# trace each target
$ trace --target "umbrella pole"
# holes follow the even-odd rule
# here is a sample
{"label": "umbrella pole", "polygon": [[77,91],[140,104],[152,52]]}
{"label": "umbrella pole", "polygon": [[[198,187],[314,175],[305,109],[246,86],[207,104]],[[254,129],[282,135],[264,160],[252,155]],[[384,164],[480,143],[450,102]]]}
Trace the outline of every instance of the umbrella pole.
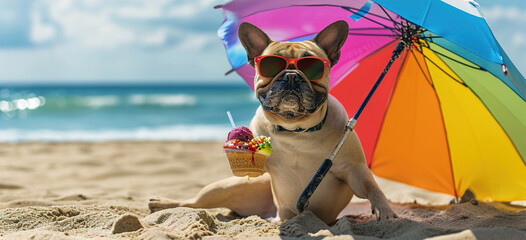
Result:
{"label": "umbrella pole", "polygon": [[406,42],[403,40],[398,43],[398,44],[390,60],[379,77],[361,105],[355,114],[348,122],[345,128],[345,130],[342,136],[330,154],[328,158],[324,160],[324,161],[318,170],[309,183],[305,188],[299,198],[297,202],[296,207],[299,212],[303,212],[308,204],[308,201],[331,167],[332,165],[332,161],[343,145],[348,135],[353,131],[358,119],[365,107],[394,62],[400,55],[406,46]]}

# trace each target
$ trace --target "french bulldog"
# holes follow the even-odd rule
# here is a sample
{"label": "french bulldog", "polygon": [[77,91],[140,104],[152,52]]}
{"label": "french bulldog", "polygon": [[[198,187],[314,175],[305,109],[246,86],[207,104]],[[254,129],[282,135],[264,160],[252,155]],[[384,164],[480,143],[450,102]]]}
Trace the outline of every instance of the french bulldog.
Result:
{"label": "french bulldog", "polygon": [[[313,176],[322,162],[326,159],[340,138],[347,123],[348,117],[344,108],[336,99],[329,94],[329,69],[338,62],[341,48],[347,39],[349,28],[345,21],[338,21],[326,27],[311,40],[300,42],[278,42],[271,39],[260,29],[249,23],[242,23],[238,30],[239,38],[247,53],[248,62],[255,67],[254,87],[257,98],[261,103],[250,124],[250,129],[254,132],[254,136],[261,135],[270,136],[273,149],[265,164],[263,175],[252,179],[233,177],[221,180],[206,186],[199,192],[196,198],[184,201],[178,201],[166,199],[150,199],[149,206],[152,211],[182,206],[196,208],[209,208],[224,207],[229,208],[241,216],[256,215],[266,218],[277,216],[282,220],[291,219],[299,213],[295,206],[298,198]],[[367,166],[364,154],[357,134],[353,131],[348,137],[340,151],[333,160],[333,166],[309,200],[306,210],[312,212],[327,224],[334,223],[338,215],[349,202],[354,195],[370,200],[373,215],[374,213],[380,221],[397,217],[390,207],[386,198],[375,181],[371,172]],[[262,60],[267,56],[275,56],[271,61],[277,61],[282,57],[286,62],[286,66]],[[300,58],[311,58],[310,62],[306,61],[300,63]],[[322,66],[316,59],[321,60]]]}

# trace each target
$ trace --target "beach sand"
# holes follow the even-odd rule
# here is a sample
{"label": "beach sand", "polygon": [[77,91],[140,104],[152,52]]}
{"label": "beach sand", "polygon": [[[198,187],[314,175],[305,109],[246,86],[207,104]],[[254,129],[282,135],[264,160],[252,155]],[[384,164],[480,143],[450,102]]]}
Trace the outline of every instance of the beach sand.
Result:
{"label": "beach sand", "polygon": [[[180,208],[165,210],[151,214],[147,207],[148,199],[154,197],[181,199],[191,198],[205,185],[214,181],[232,176],[227,160],[221,150],[221,142],[106,142],[102,143],[36,143],[0,144],[0,239],[187,239],[191,238],[218,239],[375,239],[379,238],[408,239],[526,239],[526,208],[503,203],[484,203],[475,201],[454,205],[435,205],[450,202],[451,196],[429,194],[424,191],[411,190],[379,179],[382,188],[388,197],[396,202],[391,205],[401,219],[378,222],[370,213],[370,206],[367,201],[355,200],[342,212],[341,217],[333,226],[328,226],[311,213],[306,212],[287,222],[268,222],[256,216],[240,218],[227,209],[213,209],[209,210]],[[420,204],[436,204],[433,206],[425,206]]]}

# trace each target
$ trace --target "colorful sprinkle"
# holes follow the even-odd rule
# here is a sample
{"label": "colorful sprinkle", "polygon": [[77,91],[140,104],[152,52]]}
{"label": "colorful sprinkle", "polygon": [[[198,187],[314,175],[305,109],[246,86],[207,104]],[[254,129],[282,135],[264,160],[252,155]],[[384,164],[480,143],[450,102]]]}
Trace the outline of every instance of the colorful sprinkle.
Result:
{"label": "colorful sprinkle", "polygon": [[238,139],[234,139],[226,142],[223,147],[223,148],[234,149],[238,149],[249,150],[255,152],[257,152],[263,154],[268,155],[271,153],[272,149],[270,142],[270,137],[263,136],[259,136],[254,138],[249,141],[243,141]]}

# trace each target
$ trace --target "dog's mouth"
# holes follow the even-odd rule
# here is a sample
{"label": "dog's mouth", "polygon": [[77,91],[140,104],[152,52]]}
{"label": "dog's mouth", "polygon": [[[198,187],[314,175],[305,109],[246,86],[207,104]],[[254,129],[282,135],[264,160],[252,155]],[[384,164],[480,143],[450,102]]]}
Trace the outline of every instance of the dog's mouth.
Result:
{"label": "dog's mouth", "polygon": [[322,87],[311,83],[306,79],[301,71],[288,69],[274,78],[266,87],[257,90],[258,99],[265,111],[273,113],[285,119],[296,119],[305,117],[315,112],[323,103],[327,98],[328,92]]}
{"label": "dog's mouth", "polygon": [[[285,118],[290,119],[296,118],[307,115],[311,114],[316,111],[319,106],[314,106],[316,107],[310,109],[305,107],[301,99],[303,98],[292,91],[287,91],[282,93],[280,97],[269,98],[264,95],[260,95],[259,99],[262,104],[263,109],[274,113],[280,115]],[[273,101],[274,98],[276,103],[273,107],[270,105]]]}

